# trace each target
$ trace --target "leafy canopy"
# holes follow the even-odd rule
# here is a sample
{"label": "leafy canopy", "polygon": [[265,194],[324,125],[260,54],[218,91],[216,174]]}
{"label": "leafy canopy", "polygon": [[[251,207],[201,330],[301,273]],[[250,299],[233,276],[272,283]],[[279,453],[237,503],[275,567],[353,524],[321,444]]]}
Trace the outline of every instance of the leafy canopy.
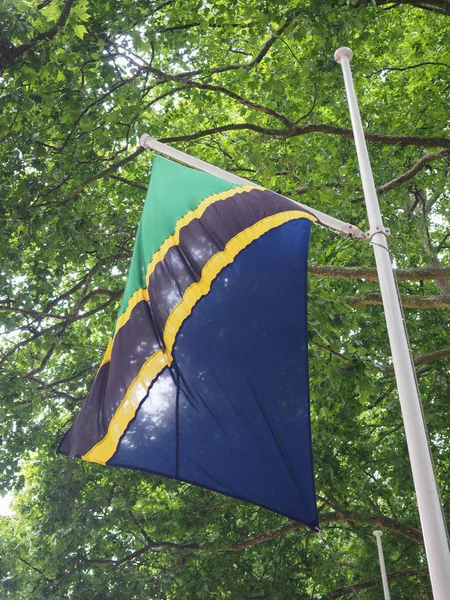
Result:
{"label": "leafy canopy", "polygon": [[285,1],[273,1],[130,0],[6,0],[0,4],[1,163],[0,387],[1,491],[14,493],[14,516],[0,517],[2,598],[22,599],[261,598],[283,599],[336,598],[352,594],[351,584],[367,600],[381,597],[373,529],[381,526],[393,598],[429,598],[430,589],[404,435],[370,245],[315,228],[312,239],[309,311],[311,402],[316,479],[322,526],[340,564],[339,569],[316,535],[265,510],[190,486],[131,471],[102,468],[54,455],[57,442],[77,413],[101,360],[120,300],[150,170],[151,154],[137,146],[142,132],[365,229],[366,219],[341,72],[331,57],[338,46],[349,45],[355,54],[352,66],[385,223],[394,232],[389,244],[396,264],[444,506],[449,503],[449,340],[448,336],[450,216],[448,176],[450,143],[446,98],[450,74],[448,2]]}

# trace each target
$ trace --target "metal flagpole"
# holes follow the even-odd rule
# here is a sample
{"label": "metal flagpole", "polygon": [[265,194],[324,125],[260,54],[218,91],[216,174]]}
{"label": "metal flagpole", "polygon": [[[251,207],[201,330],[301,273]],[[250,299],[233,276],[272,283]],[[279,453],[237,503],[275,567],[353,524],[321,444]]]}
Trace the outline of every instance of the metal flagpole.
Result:
{"label": "metal flagpole", "polygon": [[390,600],[390,595],[387,576],[385,564],[382,544],[381,537],[383,532],[381,530],[377,530],[373,532],[373,534],[377,540],[378,553],[379,557],[380,567],[383,587],[384,597],[385,600]]}
{"label": "metal flagpole", "polygon": [[[234,183],[245,185],[255,185],[255,183],[226,171],[188,154],[171,147],[152,138],[147,134],[143,134],[140,138],[140,146],[155,150],[178,161],[210,174]],[[367,234],[354,225],[341,221],[312,208],[284,196],[281,196],[294,203],[297,208],[303,208],[318,218],[319,224],[339,231],[350,237],[358,239],[367,239]]]}
{"label": "metal flagpole", "polygon": [[448,600],[450,592],[450,553],[446,528],[437,485],[413,364],[409,350],[406,329],[396,288],[386,237],[387,231],[383,225],[363,131],[350,68],[352,52],[349,48],[342,47],[335,52],[335,59],[342,67],[353,130],[370,227],[370,235],[373,245],[397,384],[418,505],[433,592],[435,600]]}

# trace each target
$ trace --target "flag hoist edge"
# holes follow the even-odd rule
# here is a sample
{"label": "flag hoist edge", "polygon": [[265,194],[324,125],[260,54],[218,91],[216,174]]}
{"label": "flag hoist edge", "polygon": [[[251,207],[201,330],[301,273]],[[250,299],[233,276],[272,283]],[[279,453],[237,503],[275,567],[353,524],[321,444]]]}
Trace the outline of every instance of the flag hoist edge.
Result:
{"label": "flag hoist edge", "polygon": [[313,475],[309,407],[306,304],[308,240],[314,216],[283,197],[256,186],[240,186],[156,156],[134,249],[130,270],[113,335],[88,396],[75,421],[58,446],[61,453],[97,463],[138,469],[189,482],[266,507],[317,529],[318,524]]}

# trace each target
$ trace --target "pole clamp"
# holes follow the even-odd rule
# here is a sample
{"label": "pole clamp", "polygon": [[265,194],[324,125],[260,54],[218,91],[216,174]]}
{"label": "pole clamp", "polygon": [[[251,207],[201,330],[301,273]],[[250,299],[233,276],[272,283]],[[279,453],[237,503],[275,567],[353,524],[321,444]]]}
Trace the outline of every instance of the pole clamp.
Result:
{"label": "pole clamp", "polygon": [[366,237],[371,240],[373,236],[377,234],[382,234],[386,236],[390,236],[391,232],[390,228],[383,227],[381,226],[372,226],[369,231],[366,232]]}

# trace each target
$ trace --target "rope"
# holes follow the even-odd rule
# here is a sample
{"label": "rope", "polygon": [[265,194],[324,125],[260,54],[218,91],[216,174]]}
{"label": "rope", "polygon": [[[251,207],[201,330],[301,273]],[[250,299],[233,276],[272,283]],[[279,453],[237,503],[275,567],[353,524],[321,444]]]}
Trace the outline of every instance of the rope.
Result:
{"label": "rope", "polygon": [[[324,536],[320,528],[318,528],[317,531],[318,534],[321,542],[324,547],[328,550],[332,558],[332,559],[338,568],[338,569],[342,569],[343,567],[342,566],[337,560],[334,553],[331,548]],[[350,583],[349,587],[350,587],[354,595],[357,599],[358,600],[360,600],[360,597],[355,589],[351,583]]]}
{"label": "rope", "polygon": [[[431,461],[435,481],[438,481],[430,442],[429,435],[419,391],[420,390],[411,347],[408,331],[406,325],[406,320],[401,298],[398,280],[396,273],[396,269],[392,268],[394,276],[395,286],[399,304],[407,342],[408,350],[414,376],[416,388],[418,393],[420,410],[421,410],[422,420],[424,424],[424,430],[426,434],[427,444]],[[447,525],[445,515],[443,508],[443,502],[440,487],[437,485],[437,490],[442,518],[445,530],[446,539],[450,543]],[[392,267],[393,258],[392,254],[389,251],[389,255],[391,259],[391,265]]]}
{"label": "rope", "polygon": [[[431,446],[422,403],[420,397],[418,381],[408,331],[406,325],[406,320],[401,298],[398,279],[397,278],[396,270],[393,266],[394,258],[388,248],[371,240],[371,245],[376,245],[384,249],[388,252],[392,270],[394,277],[395,287],[399,305],[406,338],[409,356],[412,367],[416,387],[419,399],[419,404],[424,425],[424,430],[426,434],[427,443],[435,480],[437,482],[437,478],[435,464],[433,458]],[[444,525],[447,542],[449,538],[445,515],[443,509],[443,502],[439,486],[437,490],[442,518]]]}

